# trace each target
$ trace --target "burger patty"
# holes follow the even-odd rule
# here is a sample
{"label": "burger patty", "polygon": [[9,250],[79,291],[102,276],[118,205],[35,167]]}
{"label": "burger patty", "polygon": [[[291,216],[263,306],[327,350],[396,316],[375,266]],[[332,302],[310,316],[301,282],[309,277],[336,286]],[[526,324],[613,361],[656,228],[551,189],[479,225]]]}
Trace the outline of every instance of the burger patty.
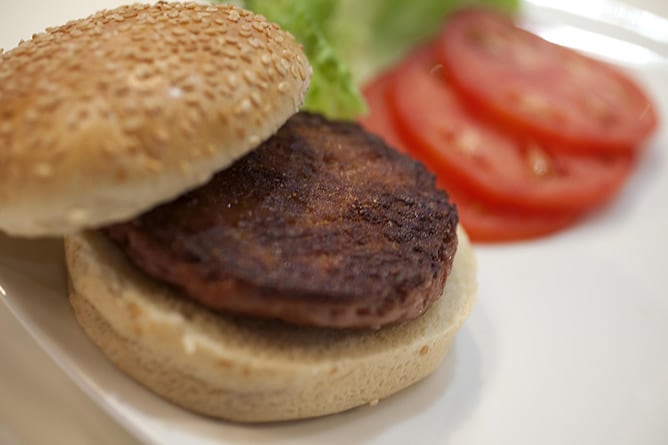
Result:
{"label": "burger patty", "polygon": [[458,216],[446,193],[435,188],[435,179],[421,164],[389,148],[381,139],[369,134],[355,123],[333,122],[318,115],[300,112],[291,118],[270,140],[212,178],[209,183],[128,222],[107,227],[103,230],[122,247],[132,261],[146,273],[181,289],[184,294],[210,309],[283,320],[290,323],[327,327],[376,327],[417,317],[441,296],[457,245],[456,230]]}

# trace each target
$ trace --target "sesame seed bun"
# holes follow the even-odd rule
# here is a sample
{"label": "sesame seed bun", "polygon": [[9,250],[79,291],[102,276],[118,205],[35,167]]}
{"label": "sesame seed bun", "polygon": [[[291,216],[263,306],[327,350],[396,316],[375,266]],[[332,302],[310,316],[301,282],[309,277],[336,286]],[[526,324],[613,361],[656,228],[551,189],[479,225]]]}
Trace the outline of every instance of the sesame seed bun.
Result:
{"label": "sesame seed bun", "polygon": [[450,348],[455,334],[468,316],[474,304],[476,288],[476,266],[473,252],[465,233],[458,229],[459,247],[443,295],[427,312],[417,319],[377,330],[344,330],[298,327],[279,323],[215,314],[182,297],[173,289],[148,277],[133,266],[116,246],[97,231],[66,237],[66,256],[70,277],[70,300],[78,320],[88,335],[118,368],[164,398],[195,412],[239,422],[266,422],[305,418],[335,413],[382,399],[424,378],[437,368]]}
{"label": "sesame seed bun", "polygon": [[153,6],[136,4],[106,11],[50,29],[0,56],[0,230],[23,236],[61,235],[126,219],[201,184],[274,133],[301,105],[312,73],[302,49],[292,36],[259,16],[231,5],[178,4],[161,2]]}

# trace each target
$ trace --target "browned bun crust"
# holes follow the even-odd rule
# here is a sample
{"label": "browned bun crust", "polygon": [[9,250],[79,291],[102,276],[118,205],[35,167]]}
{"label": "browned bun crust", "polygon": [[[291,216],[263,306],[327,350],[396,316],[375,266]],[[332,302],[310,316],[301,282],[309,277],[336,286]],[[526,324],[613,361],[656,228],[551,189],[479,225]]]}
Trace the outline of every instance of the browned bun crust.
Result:
{"label": "browned bun crust", "polygon": [[12,234],[28,236],[58,235],[125,219],[207,181],[214,172],[226,167],[272,134],[300,107],[312,73],[301,47],[290,34],[259,16],[234,6],[160,2],[153,6],[136,4],[106,11],[47,30],[0,56],[0,229]]}
{"label": "browned bun crust", "polygon": [[442,297],[422,316],[417,319],[378,330],[340,330],[291,326],[281,323],[238,318],[215,314],[181,297],[172,289],[148,277],[129,263],[123,253],[101,234],[94,232],[66,237],[66,255],[71,281],[70,298],[77,318],[89,336],[117,367],[162,397],[195,412],[240,422],[262,422],[306,418],[338,412],[387,397],[429,375],[441,362],[448,350],[455,334],[472,309],[476,290],[476,264],[471,247],[465,234],[459,229],[459,247]]}

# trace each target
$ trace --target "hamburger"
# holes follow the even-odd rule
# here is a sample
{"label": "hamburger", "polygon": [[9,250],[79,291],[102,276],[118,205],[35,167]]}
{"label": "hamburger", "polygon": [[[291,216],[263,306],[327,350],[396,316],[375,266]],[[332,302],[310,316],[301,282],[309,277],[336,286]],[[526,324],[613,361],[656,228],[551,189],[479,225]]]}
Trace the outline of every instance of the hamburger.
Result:
{"label": "hamburger", "polygon": [[194,412],[239,422],[268,422],[321,416],[376,402],[426,377],[438,367],[472,308],[476,289],[475,257],[446,193],[436,188],[434,177],[419,163],[399,153],[354,123],[335,121],[300,110],[312,71],[298,41],[260,16],[234,6],[160,2],[154,5],[127,5],[52,28],[0,56],[0,229],[17,237],[64,236],[71,307],[85,332],[116,367],[161,397]]}

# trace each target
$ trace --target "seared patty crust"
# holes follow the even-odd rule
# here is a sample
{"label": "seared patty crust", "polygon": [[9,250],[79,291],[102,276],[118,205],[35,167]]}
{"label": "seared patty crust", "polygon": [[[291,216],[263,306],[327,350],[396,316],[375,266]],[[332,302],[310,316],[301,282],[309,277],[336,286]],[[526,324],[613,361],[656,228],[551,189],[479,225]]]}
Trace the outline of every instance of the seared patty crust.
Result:
{"label": "seared patty crust", "polygon": [[417,317],[441,296],[456,251],[458,214],[445,193],[435,188],[435,178],[421,164],[388,147],[381,139],[369,134],[354,123],[329,121],[318,115],[301,112],[290,119],[271,139],[214,177],[209,183],[130,221],[102,229],[121,246],[131,260],[146,273],[181,289],[185,295],[211,309],[280,320],[291,323],[327,327],[376,327]]}

